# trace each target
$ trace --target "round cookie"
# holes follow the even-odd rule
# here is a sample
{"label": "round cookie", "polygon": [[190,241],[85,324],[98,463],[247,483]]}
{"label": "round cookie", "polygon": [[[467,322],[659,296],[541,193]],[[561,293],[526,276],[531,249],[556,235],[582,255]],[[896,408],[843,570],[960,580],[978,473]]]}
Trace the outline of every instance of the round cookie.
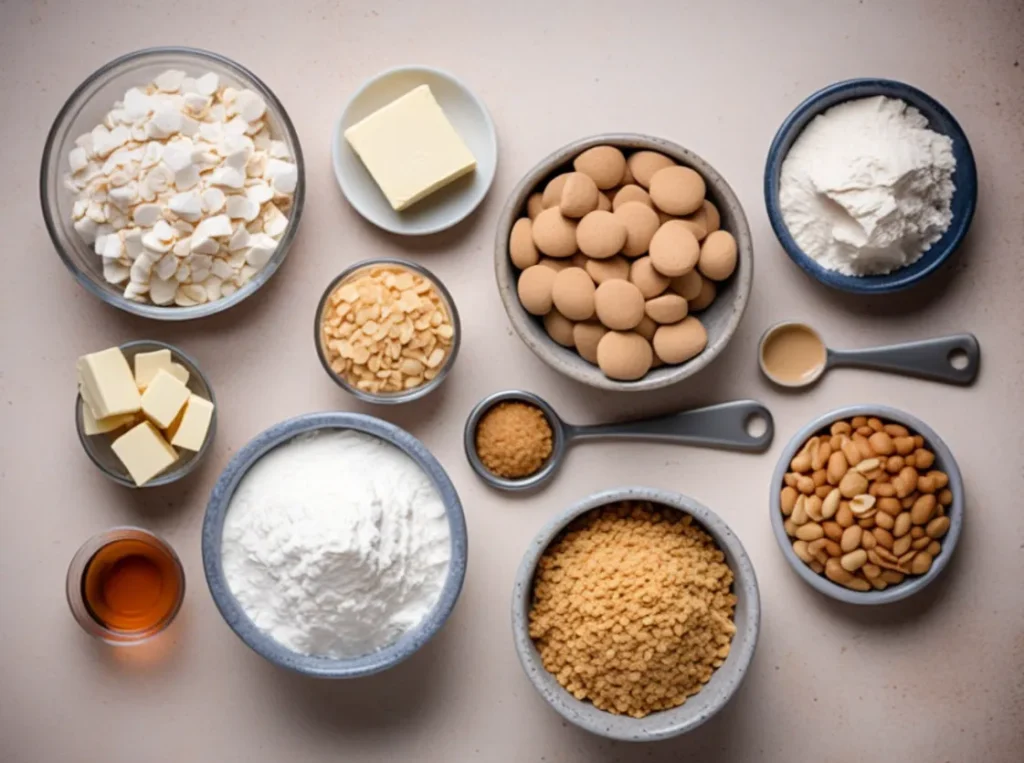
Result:
{"label": "round cookie", "polygon": [[610,331],[601,338],[597,347],[597,358],[599,367],[610,378],[623,381],[632,381],[643,377],[650,369],[653,359],[653,354],[650,343],[636,332]]}
{"label": "round cookie", "polygon": [[576,221],[565,218],[557,207],[552,207],[541,212],[533,222],[532,229],[533,239],[536,246],[541,252],[549,256],[559,258],[571,257],[578,251],[576,235],[577,225]]}
{"label": "round cookie", "polygon": [[660,295],[669,287],[670,279],[657,271],[653,266],[650,256],[646,256],[633,261],[630,268],[629,281],[637,287],[645,299],[651,299]]}
{"label": "round cookie", "polygon": [[649,188],[651,180],[656,172],[666,167],[671,167],[677,165],[672,159],[658,152],[646,150],[633,153],[627,160],[627,167],[633,178],[633,182],[645,188]]}
{"label": "round cookie", "polygon": [[717,296],[717,288],[714,282],[706,278],[702,278],[700,291],[697,297],[688,301],[688,308],[691,313],[702,311],[711,305]]}
{"label": "round cookie", "polygon": [[615,194],[612,200],[612,209],[616,210],[623,205],[632,201],[643,203],[649,206],[653,209],[654,205],[647,191],[638,185],[631,184],[622,186]]}
{"label": "round cookie", "polygon": [[542,205],[544,209],[555,207],[560,203],[562,191],[570,173],[566,172],[558,175],[551,179],[545,187],[542,196]]}
{"label": "round cookie", "polygon": [[532,315],[541,316],[546,315],[552,308],[552,288],[556,275],[555,271],[543,265],[539,264],[528,268],[520,274],[517,285],[517,291],[519,299],[524,308]]}
{"label": "round cookie", "polygon": [[678,219],[683,222],[695,237],[698,242],[704,239],[708,233],[706,208],[702,205],[698,210],[691,214]]}
{"label": "round cookie", "polygon": [[715,281],[722,281],[730,277],[736,268],[738,255],[735,238],[728,231],[718,230],[709,234],[700,249],[699,270],[705,277]]}
{"label": "round cookie", "polygon": [[563,316],[572,321],[580,321],[589,319],[593,316],[595,308],[595,286],[593,281],[584,269],[576,267],[569,267],[557,273],[552,285],[552,299],[554,306]]}
{"label": "round cookie", "polygon": [[574,323],[568,319],[556,310],[552,310],[543,317],[543,324],[549,336],[557,343],[565,347],[571,348],[575,348],[574,331]]}
{"label": "round cookie", "polygon": [[703,210],[705,214],[707,223],[707,229],[709,234],[721,228],[721,219],[719,211],[713,203],[706,199],[703,201]]}
{"label": "round cookie", "polygon": [[681,296],[688,301],[695,300],[701,292],[702,284],[704,280],[698,271],[694,269],[682,276],[672,279],[670,283],[670,289]]}
{"label": "round cookie", "polygon": [[658,327],[658,324],[645,314],[641,321],[634,329],[639,334],[649,341],[651,341]]}
{"label": "round cookie", "polygon": [[558,272],[572,266],[572,261],[565,259],[555,259],[547,257],[541,257],[538,265],[552,270],[557,273]]}
{"label": "round cookie", "polygon": [[652,238],[649,248],[652,265],[663,275],[669,278],[679,277],[691,271],[696,267],[701,254],[701,247],[685,221],[673,220],[663,224]]}
{"label": "round cookie", "polygon": [[588,258],[584,268],[598,286],[605,281],[615,279],[628,280],[630,268],[630,262],[621,256],[617,255],[610,258],[602,260]]}
{"label": "round cookie", "polygon": [[611,212],[596,210],[584,216],[576,230],[576,242],[583,253],[590,257],[601,259],[609,258],[617,254],[622,250],[627,238],[627,230],[623,221]]}
{"label": "round cookie", "polygon": [[691,316],[678,323],[660,326],[657,330],[652,341],[657,356],[667,364],[677,364],[682,363],[698,355],[707,345],[707,332],[699,320]]}
{"label": "round cookie", "polygon": [[540,256],[532,237],[532,223],[528,216],[517,220],[511,230],[509,247],[510,259],[517,268],[523,270],[539,263]]}
{"label": "round cookie", "polygon": [[651,179],[649,190],[652,199],[659,209],[669,214],[681,216],[691,214],[702,206],[706,189],[704,180],[699,173],[689,167],[673,166],[658,170]]}
{"label": "round cookie", "polygon": [[676,323],[682,320],[687,316],[688,310],[687,301],[682,297],[673,293],[668,293],[646,301],[645,309],[646,315],[658,324],[666,325]]}
{"label": "round cookie", "polygon": [[625,255],[631,257],[637,257],[644,254],[648,251],[651,240],[661,224],[657,213],[652,208],[641,202],[633,201],[621,205],[614,213],[625,225],[627,233],[626,241],[622,250]]}
{"label": "round cookie", "polygon": [[578,172],[569,173],[563,186],[559,204],[559,208],[564,216],[572,218],[580,218],[598,208],[598,197],[600,193],[595,183],[588,175]]}
{"label": "round cookie", "polygon": [[543,203],[543,194],[539,192],[534,192],[529,197],[527,201],[527,213],[530,220],[534,220],[544,208]]}
{"label": "round cookie", "polygon": [[597,289],[595,295],[595,308],[598,320],[609,329],[620,331],[628,330],[637,326],[644,317],[645,300],[639,289],[629,281],[616,279],[603,282]]}
{"label": "round cookie", "polygon": [[585,173],[593,179],[599,189],[604,190],[614,187],[619,184],[624,174],[626,166],[626,160],[621,150],[613,146],[604,145],[590,148],[580,154],[573,162],[573,166],[576,171]]}
{"label": "round cookie", "polygon": [[597,365],[597,347],[600,340],[609,330],[600,323],[595,321],[576,323],[573,328],[574,345],[581,357],[593,364]]}

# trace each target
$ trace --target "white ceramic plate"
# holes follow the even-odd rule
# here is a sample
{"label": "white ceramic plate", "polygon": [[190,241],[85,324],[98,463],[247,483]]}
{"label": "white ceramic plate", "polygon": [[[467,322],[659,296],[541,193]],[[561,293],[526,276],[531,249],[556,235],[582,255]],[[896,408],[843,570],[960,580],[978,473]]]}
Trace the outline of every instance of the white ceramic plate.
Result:
{"label": "white ceramic plate", "polygon": [[[493,181],[497,163],[497,140],[494,125],[484,104],[460,81],[446,72],[425,66],[406,66],[388,70],[367,81],[351,98],[345,106],[334,130],[332,152],[335,175],[343,193],[355,209],[369,221],[390,232],[405,235],[426,235],[444,230],[460,222],[473,212],[486,195]],[[343,135],[346,129],[423,83],[429,85],[437,101],[476,159],[477,167],[474,171],[400,212],[394,210]]]}

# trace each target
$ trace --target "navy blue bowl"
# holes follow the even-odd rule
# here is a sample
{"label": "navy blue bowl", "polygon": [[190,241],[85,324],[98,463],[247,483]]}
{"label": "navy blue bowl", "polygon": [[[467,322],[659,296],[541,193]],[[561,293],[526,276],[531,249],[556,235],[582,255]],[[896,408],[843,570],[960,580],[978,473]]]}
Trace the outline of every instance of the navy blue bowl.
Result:
{"label": "navy blue bowl", "polygon": [[[353,678],[381,672],[401,662],[422,647],[442,626],[449,616],[461,591],[466,569],[468,545],[464,513],[456,491],[442,466],[420,441],[404,430],[385,421],[364,414],[333,412],[302,415],[282,422],[257,435],[232,458],[216,483],[207,506],[202,533],[202,552],[205,575],[213,598],[224,620],[246,645],[272,663],[303,674],[326,678]],[[355,658],[338,659],[300,654],[279,643],[252,622],[229,589],[224,572],[221,553],[224,522],[234,491],[253,464],[269,451],[301,434],[329,429],[358,431],[382,439],[403,451],[427,473],[441,497],[449,523],[452,549],[447,576],[439,600],[419,625],[405,632],[393,643],[375,652]]]}
{"label": "navy blue bowl", "polygon": [[[764,194],[769,219],[777,237],[791,259],[808,274],[825,285],[847,292],[863,294],[875,294],[899,291],[913,286],[938,269],[958,247],[970,227],[977,201],[977,180],[976,167],[969,141],[957,121],[943,105],[925,93],[909,85],[897,81],[871,78],[858,78],[835,83],[816,92],[801,103],[785,120],[774,137],[767,158],[764,180]],[[785,224],[779,206],[779,183],[782,163],[797,137],[812,119],[833,106],[845,101],[880,95],[903,100],[917,109],[927,118],[930,129],[952,138],[956,167],[953,176],[955,188],[952,204],[953,219],[947,232],[913,264],[885,275],[855,277],[825,269],[799,248]]]}

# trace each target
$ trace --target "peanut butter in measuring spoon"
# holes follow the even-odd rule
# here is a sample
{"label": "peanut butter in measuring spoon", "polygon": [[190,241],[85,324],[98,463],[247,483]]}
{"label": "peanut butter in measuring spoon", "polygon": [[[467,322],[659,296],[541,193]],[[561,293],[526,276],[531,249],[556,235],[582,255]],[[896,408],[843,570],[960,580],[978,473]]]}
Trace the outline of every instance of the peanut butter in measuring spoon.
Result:
{"label": "peanut butter in measuring spoon", "polygon": [[825,344],[815,331],[808,326],[798,323],[783,323],[769,330],[762,339],[760,349],[760,365],[765,374],[776,383],[786,386],[797,387],[812,383],[820,376],[826,364],[827,352]]}

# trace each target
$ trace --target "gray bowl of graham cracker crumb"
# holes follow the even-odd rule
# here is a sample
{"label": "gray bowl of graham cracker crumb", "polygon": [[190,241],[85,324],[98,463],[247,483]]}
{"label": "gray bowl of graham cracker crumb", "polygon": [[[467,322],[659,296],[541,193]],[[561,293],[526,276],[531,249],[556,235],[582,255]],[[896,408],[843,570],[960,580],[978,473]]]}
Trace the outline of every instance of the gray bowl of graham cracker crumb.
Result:
{"label": "gray bowl of graham cracker crumb", "polygon": [[[692,498],[670,491],[641,487],[628,487],[604,491],[587,497],[548,523],[530,544],[517,571],[512,600],[512,623],[515,646],[525,673],[542,697],[566,720],[590,732],[610,739],[641,742],[662,740],[692,731],[720,711],[737,691],[752,661],[760,627],[760,600],[754,567],[738,538],[718,515]],[[538,644],[531,635],[531,610],[539,599],[537,568],[549,547],[564,546],[564,541],[580,531],[580,519],[594,510],[626,502],[641,508],[644,517],[648,507],[666,518],[679,511],[681,523],[691,525],[701,537],[709,536],[714,545],[705,544],[701,549],[673,552],[682,554],[722,552],[708,559],[689,557],[687,564],[699,563],[701,570],[713,576],[725,565],[733,575],[728,591],[734,599],[731,640],[708,678],[700,677],[700,688],[674,707],[652,711],[640,718],[600,709],[590,699],[591,694],[606,693],[595,701],[607,701],[609,684],[617,691],[623,687],[624,663],[607,662],[596,669],[607,673],[604,679],[595,674],[595,664],[561,665],[558,678],[546,668]],[[650,640],[652,648],[642,656],[658,659],[655,652],[664,655],[665,665],[689,664],[677,654],[658,652],[659,623],[665,622],[657,619],[634,628],[635,639]],[[587,654],[614,654],[617,642],[615,633],[597,628],[586,633]],[[651,602],[665,601],[665,612],[676,611],[685,586],[663,589]],[[600,559],[591,558],[585,572],[589,581],[607,572]],[[681,615],[676,635],[688,634],[698,608]],[[637,672],[646,692],[655,673]],[[705,626],[723,628],[720,616],[704,622]],[[633,559],[638,552],[632,547],[618,558]],[[565,689],[559,678],[573,683],[575,694]],[[665,520],[643,521],[648,528]],[[715,606],[722,604],[723,594],[715,597]],[[560,574],[572,574],[565,567]],[[707,650],[705,644],[693,648]],[[558,605],[548,611],[561,611]]]}

